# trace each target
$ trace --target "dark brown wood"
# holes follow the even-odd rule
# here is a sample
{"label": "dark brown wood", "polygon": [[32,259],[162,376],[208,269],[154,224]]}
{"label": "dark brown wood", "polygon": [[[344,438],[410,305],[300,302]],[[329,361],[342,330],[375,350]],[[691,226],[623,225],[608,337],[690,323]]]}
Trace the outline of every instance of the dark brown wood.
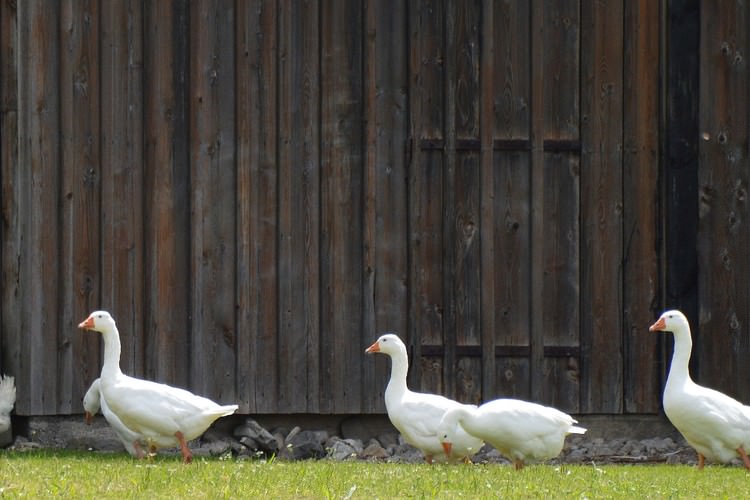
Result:
{"label": "dark brown wood", "polygon": [[[101,100],[110,104],[101,108],[101,305],[112,312],[122,333],[121,367],[127,374],[144,375],[144,355],[146,351],[147,339],[143,321],[145,307],[143,275],[134,271],[144,267],[143,159],[144,155],[142,130],[143,108],[143,13],[139,1],[105,2],[100,5],[101,39]],[[96,356],[90,356],[89,360],[96,360]],[[97,214],[90,214],[95,219]]]}
{"label": "dark brown wood", "polygon": [[[11,374],[16,376],[16,385],[26,389],[17,393],[16,412],[20,414],[55,414],[60,410],[58,338],[61,334],[59,294],[61,262],[59,258],[61,231],[56,219],[48,214],[57,214],[60,206],[61,157],[60,118],[59,43],[60,9],[58,4],[52,6],[43,1],[29,1],[18,4],[19,40],[18,58],[26,63],[19,66],[19,138],[18,161],[23,167],[18,179],[21,191],[21,252],[17,257],[19,261],[20,330],[24,340],[19,353],[20,359]],[[85,196],[79,187],[74,194],[77,200]],[[85,288],[81,292],[90,292]]]}
{"label": "dark brown wood", "polygon": [[[17,58],[19,49],[18,42],[18,19],[16,3],[0,2],[0,222],[0,272],[3,280],[0,284],[0,373],[17,373],[24,336],[21,330],[22,316],[17,312],[21,311],[20,283],[22,243],[22,211],[20,210],[25,186],[22,182],[24,168],[19,161],[19,99]],[[27,405],[29,396],[19,398]]]}
{"label": "dark brown wood", "polygon": [[[413,153],[408,171],[410,227],[409,242],[410,325],[406,341],[414,358],[411,365],[409,381],[415,389],[437,391],[442,388],[442,363],[421,360],[420,344],[442,344],[445,313],[442,260],[443,256],[444,158],[442,152],[417,148]],[[417,139],[444,140],[445,87],[443,78],[445,55],[443,35],[446,15],[443,2],[419,1],[410,4],[409,13],[410,125],[410,136]]]}
{"label": "dark brown wood", "polygon": [[[381,413],[389,365],[384,356],[366,357],[362,350],[386,330],[400,334],[410,351],[410,387],[473,402],[511,395],[586,413],[655,412],[659,404],[660,344],[644,331],[666,302],[696,295],[690,316],[697,316],[699,287],[703,323],[696,322],[696,376],[742,397],[749,340],[740,334],[750,311],[740,277],[748,273],[746,175],[748,109],[746,9],[738,4],[705,7],[705,18],[694,0],[661,2],[386,0],[336,1],[162,2],[71,0],[53,4],[0,1],[0,258],[3,273],[0,341],[1,369],[18,377],[18,415],[79,413],[82,393],[100,368],[100,339],[74,327],[94,306],[112,310],[123,334],[123,368],[137,375],[184,387],[221,401],[239,403],[243,413]],[[702,84],[680,72],[698,49],[671,36],[701,41]],[[701,36],[683,27],[680,13],[704,23]],[[706,138],[697,158],[697,108]],[[732,340],[706,346],[712,337]]]}
{"label": "dark brown wood", "polygon": [[363,44],[361,33],[364,14],[361,3],[324,0],[321,4],[321,123],[321,246],[320,250],[321,308],[321,335],[320,356],[321,372],[320,412],[348,413],[361,411],[362,392],[361,363],[364,358],[362,346],[367,342],[362,336],[363,309],[361,297],[364,279],[362,184],[365,176],[360,166],[364,160],[363,144],[364,130],[361,118],[364,107],[362,54]]}
{"label": "dark brown wood", "polygon": [[187,34],[189,30],[187,1],[153,2],[144,5],[144,220],[145,300],[149,305],[144,312],[144,326],[147,336],[145,374],[146,378],[188,388],[190,364],[189,321],[191,313],[190,298],[190,222],[189,203],[190,165],[188,153],[189,136],[187,111],[188,99],[187,74],[189,51]]}
{"label": "dark brown wood", "polygon": [[[365,260],[364,305],[363,350],[383,332],[394,331],[403,337],[408,331],[409,306],[408,299],[408,216],[407,169],[403,138],[407,137],[408,99],[405,90],[408,85],[407,18],[403,16],[392,17],[403,3],[378,1],[365,4],[367,38],[365,48],[365,115],[374,118],[367,122],[365,148],[365,221],[364,256]],[[363,358],[363,408],[384,410],[383,392],[388,375],[386,363],[373,363],[371,359]]]}
{"label": "dark brown wood", "polygon": [[101,282],[100,265],[102,238],[110,235],[100,229],[102,174],[100,148],[100,127],[99,34],[99,3],[86,0],[68,0],[60,4],[61,25],[60,30],[60,126],[65,132],[61,136],[62,163],[59,168],[62,198],[60,204],[61,221],[58,259],[61,266],[58,340],[61,350],[58,354],[58,412],[69,413],[81,410],[80,401],[73,401],[73,395],[83,393],[100,372],[99,356],[101,340],[100,336],[79,330],[77,326],[92,310],[102,308],[99,298]]}
{"label": "dark brown wood", "polygon": [[750,184],[748,169],[748,149],[750,145],[750,117],[746,111],[750,105],[750,83],[747,60],[750,41],[747,31],[750,13],[745,5],[724,2],[702,6],[700,56],[701,67],[699,124],[701,133],[699,177],[699,193],[698,258],[703,265],[698,270],[699,303],[701,307],[698,325],[692,325],[696,335],[696,354],[700,368],[697,380],[746,402],[750,400],[750,389],[747,384],[750,370],[747,365],[747,354],[750,348],[747,326],[750,322],[750,289],[747,285],[747,278],[750,274],[748,251],[750,244],[748,191]]}
{"label": "dark brown wood", "polygon": [[190,38],[190,84],[191,244],[191,355],[190,386],[199,393],[208,395],[222,402],[233,402],[236,398],[236,358],[237,332],[235,320],[235,247],[236,229],[233,216],[236,204],[235,169],[234,33],[233,2],[227,0],[219,3],[204,1],[190,3],[190,27],[193,34]]}
{"label": "dark brown wood", "polygon": [[584,119],[582,134],[583,152],[581,166],[581,342],[588,361],[582,366],[581,411],[590,412],[595,408],[610,413],[620,413],[623,408],[623,354],[622,335],[607,332],[622,332],[623,322],[622,270],[623,253],[622,143],[623,131],[623,3],[619,1],[602,2],[598,1],[583,2],[581,44],[588,49],[582,54],[582,115]]}
{"label": "dark brown wood", "polygon": [[659,312],[655,309],[659,296],[659,254],[654,251],[658,239],[659,175],[659,144],[661,139],[659,125],[659,50],[659,4],[647,0],[625,3],[625,29],[624,113],[623,132],[624,136],[623,169],[623,294],[624,384],[624,413],[653,413],[658,411],[659,378],[655,361],[658,357],[658,336],[649,335],[648,328]]}

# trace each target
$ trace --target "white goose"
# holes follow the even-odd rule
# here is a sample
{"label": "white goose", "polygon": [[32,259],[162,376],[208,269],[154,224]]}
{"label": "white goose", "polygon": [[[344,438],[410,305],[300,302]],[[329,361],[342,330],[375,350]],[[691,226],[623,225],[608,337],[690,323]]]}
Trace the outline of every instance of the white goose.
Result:
{"label": "white goose", "polygon": [[[88,318],[78,325],[82,329],[99,331],[104,339],[104,361],[101,374],[99,391],[101,401],[107,404],[109,412],[116,416],[124,427],[151,444],[157,443],[161,446],[179,446],[185,463],[192,462],[192,454],[186,442],[198,437],[218,418],[233,414],[237,409],[238,405],[229,405],[221,406],[208,399],[193,394],[185,390],[154,382],[135,378],[123,374],[119,365],[121,348],[119,334],[114,320],[107,311],[94,311]],[[137,448],[137,439],[132,445]]]}
{"label": "white goose", "polygon": [[650,327],[649,331],[673,332],[674,338],[674,351],[663,397],[663,407],[668,418],[686,440],[698,452],[698,468],[702,470],[706,458],[726,463],[740,455],[746,468],[750,470],[750,460],[746,452],[750,444],[750,408],[722,393],[699,385],[692,381],[689,372],[689,362],[692,346],[690,327],[686,317],[680,311],[672,310],[666,312]]}
{"label": "white goose", "polygon": [[140,446],[141,435],[140,437],[123,425],[119,418],[110,411],[105,401],[100,397],[100,378],[96,378],[86,393],[83,399],[83,404],[85,412],[85,423],[89,425],[93,422],[93,418],[101,409],[105,418],[123,444],[130,455],[139,458],[143,458],[144,454]]}
{"label": "white goose", "polygon": [[[413,392],[407,388],[408,357],[406,347],[397,335],[385,334],[365,350],[366,353],[383,353],[389,355],[392,363],[390,379],[385,391],[385,404],[390,421],[402,435],[405,441],[422,451],[428,463],[432,463],[433,459],[441,459],[444,455],[437,431],[438,424],[446,411],[453,408],[476,408],[472,405],[465,405],[439,395]],[[482,440],[460,431],[456,436],[452,451],[446,455],[449,461],[466,460],[479,451],[483,444]]]}
{"label": "white goose", "polygon": [[541,461],[556,457],[563,448],[565,436],[572,433],[581,434],[585,433],[586,429],[573,425],[578,422],[570,416],[554,408],[515,399],[498,399],[483,404],[477,408],[457,408],[447,411],[439,425],[440,439],[446,454],[450,454],[456,434],[461,429],[487,442],[512,461],[517,470],[521,469],[526,461]]}
{"label": "white goose", "polygon": [[10,414],[14,407],[16,396],[16,388],[14,382],[14,377],[10,376],[4,376],[0,375],[0,434],[11,428],[11,419]]}

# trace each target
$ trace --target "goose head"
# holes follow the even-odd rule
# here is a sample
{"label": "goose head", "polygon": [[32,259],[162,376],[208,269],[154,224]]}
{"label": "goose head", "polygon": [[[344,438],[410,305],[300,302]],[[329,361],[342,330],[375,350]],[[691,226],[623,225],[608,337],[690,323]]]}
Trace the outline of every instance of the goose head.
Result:
{"label": "goose head", "polygon": [[94,311],[82,322],[78,326],[78,328],[102,332],[112,331],[115,327],[115,322],[111,315],[106,311]]}
{"label": "goose head", "polygon": [[663,313],[660,317],[648,330],[652,332],[671,332],[676,335],[679,335],[689,331],[689,324],[685,315],[681,312],[677,310],[670,310]]}
{"label": "goose head", "polygon": [[393,356],[402,354],[406,356],[406,347],[400,338],[396,334],[388,333],[381,336],[369,347],[364,351],[367,353],[381,353]]}

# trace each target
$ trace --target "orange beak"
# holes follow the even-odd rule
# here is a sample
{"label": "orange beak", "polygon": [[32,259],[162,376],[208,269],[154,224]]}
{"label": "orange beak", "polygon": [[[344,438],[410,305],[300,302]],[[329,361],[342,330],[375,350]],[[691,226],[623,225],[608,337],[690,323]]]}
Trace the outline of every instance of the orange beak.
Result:
{"label": "orange beak", "polygon": [[380,349],[379,342],[375,341],[377,342],[374,343],[364,351],[367,353],[375,353],[380,352]]}
{"label": "orange beak", "polygon": [[448,455],[448,458],[451,454],[452,448],[452,444],[449,442],[443,442],[442,445],[442,447],[447,457]]}
{"label": "orange beak", "polygon": [[666,324],[664,319],[663,318],[659,318],[649,329],[650,332],[663,331],[666,329]]}
{"label": "orange beak", "polygon": [[89,316],[89,317],[78,325],[78,328],[90,330],[94,328],[94,320],[92,316]]}

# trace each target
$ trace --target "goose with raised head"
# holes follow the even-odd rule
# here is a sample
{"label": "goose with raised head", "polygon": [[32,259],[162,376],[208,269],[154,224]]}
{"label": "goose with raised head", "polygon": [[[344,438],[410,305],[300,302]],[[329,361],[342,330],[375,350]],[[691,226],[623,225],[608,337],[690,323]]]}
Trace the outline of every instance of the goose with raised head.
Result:
{"label": "goose with raised head", "polygon": [[[407,386],[408,357],[405,345],[396,334],[384,334],[367,349],[365,353],[382,353],[391,357],[391,374],[385,392],[385,405],[390,421],[401,434],[406,442],[422,451],[428,464],[434,460],[442,460],[445,456],[438,436],[437,427],[445,412],[454,408],[473,408],[473,405],[466,405],[439,395],[411,391]],[[482,440],[461,431],[457,433],[451,453],[447,454],[447,460],[452,462],[467,459],[479,451],[483,444]]]}
{"label": "goose with raised head", "polygon": [[238,405],[220,405],[206,398],[193,394],[186,390],[155,382],[131,377],[122,372],[119,365],[121,348],[119,333],[115,321],[107,311],[95,311],[79,324],[79,328],[101,333],[104,341],[104,361],[101,373],[99,390],[101,401],[105,401],[110,412],[117,417],[123,426],[149,443],[161,443],[168,442],[168,446],[179,446],[185,463],[192,462],[192,453],[186,443],[202,435],[214,421],[221,417],[233,414],[237,409]]}
{"label": "goose with raised head", "polygon": [[698,468],[703,469],[706,458],[726,464],[739,456],[748,470],[750,470],[750,459],[746,453],[750,444],[750,407],[718,391],[698,385],[690,377],[689,364],[692,348],[692,340],[689,322],[683,313],[677,310],[671,310],[663,313],[657,321],[648,329],[652,332],[672,332],[674,339],[674,349],[670,368],[663,396],[663,405],[665,413],[675,427],[698,453]]}
{"label": "goose with raised head", "polygon": [[475,408],[455,408],[445,413],[439,425],[438,430],[445,453],[450,454],[458,432],[462,430],[487,442],[503,455],[513,462],[515,469],[520,470],[527,461],[541,461],[553,458],[559,455],[564,445],[565,437],[569,434],[583,434],[587,429],[574,425],[578,422],[569,415],[554,408],[516,399],[497,399],[483,404]]}

